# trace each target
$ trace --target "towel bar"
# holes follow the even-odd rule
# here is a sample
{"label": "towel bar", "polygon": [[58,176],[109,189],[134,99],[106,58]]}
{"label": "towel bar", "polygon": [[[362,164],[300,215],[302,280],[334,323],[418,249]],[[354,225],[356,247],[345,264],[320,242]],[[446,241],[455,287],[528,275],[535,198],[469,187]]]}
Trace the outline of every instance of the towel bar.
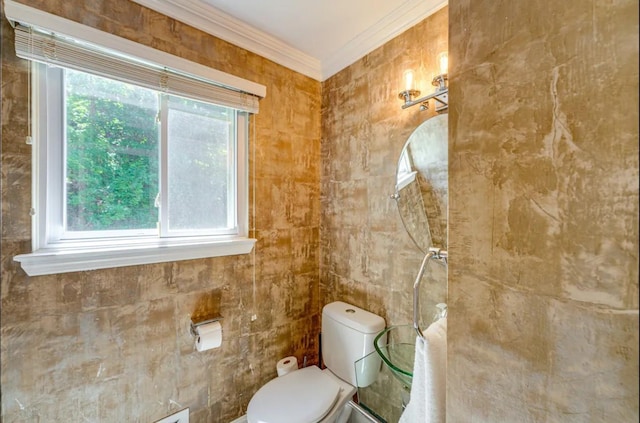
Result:
{"label": "towel bar", "polygon": [[419,289],[422,278],[430,260],[438,260],[442,265],[447,266],[448,255],[447,251],[438,248],[430,247],[422,262],[417,276],[414,283],[413,292],[413,325],[419,337],[424,340],[425,339],[422,331],[419,326],[420,311],[419,296]]}

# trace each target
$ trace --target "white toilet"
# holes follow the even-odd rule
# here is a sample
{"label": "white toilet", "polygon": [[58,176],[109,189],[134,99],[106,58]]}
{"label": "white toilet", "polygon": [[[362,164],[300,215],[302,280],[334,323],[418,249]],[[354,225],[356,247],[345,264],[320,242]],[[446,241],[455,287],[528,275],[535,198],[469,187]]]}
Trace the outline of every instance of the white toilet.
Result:
{"label": "white toilet", "polygon": [[365,387],[374,382],[380,369],[380,361],[375,359],[371,361],[366,360],[366,365],[359,365],[357,369],[354,363],[374,350],[373,342],[376,335],[385,328],[384,318],[344,302],[334,302],[324,306],[322,314],[321,347],[323,360],[327,368],[323,370],[316,366],[311,366],[294,371],[270,381],[258,390],[249,403],[247,411],[247,423],[346,423],[351,413],[351,407],[346,405],[356,392],[356,386]]}

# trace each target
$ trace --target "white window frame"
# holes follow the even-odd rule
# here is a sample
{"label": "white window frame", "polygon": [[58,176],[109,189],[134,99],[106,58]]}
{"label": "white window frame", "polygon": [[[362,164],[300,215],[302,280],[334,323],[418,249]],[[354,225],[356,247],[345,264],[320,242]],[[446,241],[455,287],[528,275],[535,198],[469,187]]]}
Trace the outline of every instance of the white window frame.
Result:
{"label": "white window frame", "polygon": [[413,170],[412,164],[409,155],[409,148],[407,144],[404,148],[400,158],[398,162],[397,169],[398,167],[397,174],[396,193],[400,191],[411,183],[415,180],[417,175],[417,171]]}
{"label": "white window frame", "polygon": [[138,236],[127,236],[97,239],[60,240],[61,234],[51,229],[62,227],[63,191],[61,173],[64,160],[60,142],[48,142],[48,138],[62,133],[63,120],[60,114],[48,113],[48,110],[59,110],[59,93],[53,96],[46,94],[51,89],[62,90],[62,84],[47,84],[46,65],[33,63],[33,98],[34,110],[32,183],[34,207],[32,244],[34,253],[15,256],[14,260],[19,261],[24,270],[31,276],[163,262],[250,253],[256,240],[248,237],[248,117],[246,113],[237,113],[236,194],[237,233],[232,235],[161,237],[155,230],[154,234],[142,233]]}
{"label": "white window frame", "polygon": [[[46,210],[56,201],[60,204],[61,199],[52,197],[45,183],[51,183],[45,163],[62,163],[61,152],[52,151],[45,141],[54,123],[39,119],[39,106],[48,100],[37,72],[32,72],[32,137],[33,141],[32,182],[33,203],[32,252],[15,256],[14,260],[20,263],[25,272],[31,276],[193,259],[250,253],[257,240],[248,237],[248,119],[248,113],[238,113],[238,132],[236,188],[238,234],[220,236],[192,236],[161,238],[157,236],[121,237],[97,240],[66,240],[62,243],[51,243]],[[267,89],[263,86],[168,54],[38,10],[11,0],[5,0],[5,13],[10,21],[32,24],[69,36],[93,42],[99,40],[101,45],[124,54],[135,54],[142,59],[157,63],[170,63],[180,71],[215,80],[227,86],[234,86],[260,98],[265,96]]]}

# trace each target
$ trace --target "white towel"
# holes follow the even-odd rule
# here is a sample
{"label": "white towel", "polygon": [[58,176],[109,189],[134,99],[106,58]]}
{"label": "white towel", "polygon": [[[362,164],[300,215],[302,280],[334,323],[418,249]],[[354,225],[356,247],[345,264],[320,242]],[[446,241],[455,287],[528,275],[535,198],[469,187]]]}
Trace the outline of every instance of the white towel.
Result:
{"label": "white towel", "polygon": [[447,327],[446,318],[441,318],[429,326],[424,333],[424,341],[418,336],[416,340],[416,349],[410,400],[398,423],[444,423],[446,414],[446,333]]}

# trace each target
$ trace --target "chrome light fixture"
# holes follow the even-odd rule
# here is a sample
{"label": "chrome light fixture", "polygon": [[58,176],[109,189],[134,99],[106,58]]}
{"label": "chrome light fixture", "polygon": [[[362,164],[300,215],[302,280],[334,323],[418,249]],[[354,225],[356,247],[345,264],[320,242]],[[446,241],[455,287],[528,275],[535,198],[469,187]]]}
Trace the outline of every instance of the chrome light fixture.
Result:
{"label": "chrome light fixture", "polygon": [[420,95],[420,91],[415,88],[415,83],[414,74],[413,70],[409,69],[403,72],[403,80],[405,83],[405,90],[399,93],[399,98],[404,100],[405,104],[412,101],[413,98]]}
{"label": "chrome light fixture", "polygon": [[437,61],[441,72],[432,79],[432,85],[436,87],[434,92],[421,98],[415,99],[421,92],[414,87],[415,81],[413,70],[404,71],[403,78],[405,82],[405,90],[399,93],[399,98],[404,100],[403,109],[419,104],[422,111],[429,109],[429,100],[434,99],[435,107],[436,112],[441,112],[448,109],[448,56],[447,52],[443,52],[438,55]]}

